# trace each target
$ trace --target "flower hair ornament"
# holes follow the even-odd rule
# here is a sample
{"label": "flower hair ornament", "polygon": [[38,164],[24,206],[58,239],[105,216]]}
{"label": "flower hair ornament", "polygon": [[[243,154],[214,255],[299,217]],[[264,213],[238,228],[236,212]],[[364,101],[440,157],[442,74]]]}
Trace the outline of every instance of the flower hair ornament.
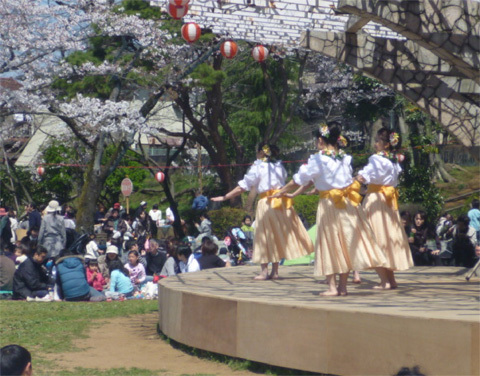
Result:
{"label": "flower hair ornament", "polygon": [[398,145],[400,138],[399,134],[395,132],[392,132],[389,137],[389,142],[392,147],[394,147]]}
{"label": "flower hair ornament", "polygon": [[262,148],[262,150],[267,157],[270,157],[271,155],[271,151],[269,146],[268,145],[264,145]]}
{"label": "flower hair ornament", "polygon": [[348,143],[345,137],[341,136],[339,136],[337,140],[338,145],[341,147],[346,147]]}
{"label": "flower hair ornament", "polygon": [[330,131],[327,125],[326,126],[325,124],[320,127],[320,133],[322,137],[327,138],[330,136]]}

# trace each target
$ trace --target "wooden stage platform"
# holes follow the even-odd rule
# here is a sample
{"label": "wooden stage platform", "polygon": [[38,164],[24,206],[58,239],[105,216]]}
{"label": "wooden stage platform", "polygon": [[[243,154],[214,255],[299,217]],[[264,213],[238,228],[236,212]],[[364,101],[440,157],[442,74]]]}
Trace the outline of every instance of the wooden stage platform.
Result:
{"label": "wooden stage platform", "polygon": [[416,267],[404,272],[397,273],[398,289],[390,291],[378,291],[371,289],[379,280],[374,272],[362,272],[362,283],[358,285],[349,283],[349,295],[345,297],[323,297],[318,294],[326,289],[326,285],[318,283],[319,278],[313,277],[313,266],[280,266],[281,281],[256,281],[252,279],[259,271],[259,266],[244,266],[177,275],[161,280],[159,286],[159,328],[164,334],[178,342],[197,348],[236,357],[288,368],[335,375],[394,375],[403,367],[418,366],[425,375],[480,375],[480,278],[475,276],[467,283],[465,278],[466,269],[449,267]]}

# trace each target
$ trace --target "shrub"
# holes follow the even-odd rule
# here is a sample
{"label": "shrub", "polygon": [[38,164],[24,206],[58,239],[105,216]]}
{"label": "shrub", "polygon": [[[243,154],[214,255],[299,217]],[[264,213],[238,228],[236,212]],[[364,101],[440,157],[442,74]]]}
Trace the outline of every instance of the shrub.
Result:
{"label": "shrub", "polygon": [[218,238],[222,238],[230,227],[236,226],[240,227],[244,216],[248,214],[245,210],[242,209],[225,207],[218,210],[209,211],[209,215],[212,223],[212,228],[213,232]]}
{"label": "shrub", "polygon": [[318,205],[319,197],[318,195],[301,195],[294,198],[294,205],[295,209],[299,216],[307,222],[307,227],[310,227],[316,223],[316,214]]}

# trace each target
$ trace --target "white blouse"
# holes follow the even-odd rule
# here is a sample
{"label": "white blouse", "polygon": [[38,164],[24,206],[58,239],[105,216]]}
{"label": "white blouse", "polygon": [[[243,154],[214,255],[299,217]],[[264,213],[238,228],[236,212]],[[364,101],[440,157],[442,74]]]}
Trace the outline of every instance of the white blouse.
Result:
{"label": "white blouse", "polygon": [[272,189],[279,189],[284,186],[287,175],[287,173],[280,161],[274,162],[264,162],[260,160],[256,160],[245,175],[242,180],[237,183],[243,190],[251,190],[254,186],[259,194]]}
{"label": "white blouse", "polygon": [[379,155],[375,154],[370,157],[368,163],[358,174],[362,176],[365,180],[367,184],[373,184],[391,186],[396,187],[398,184],[398,178],[402,170],[399,163],[394,163],[389,159]]}
{"label": "white blouse", "polygon": [[296,173],[293,177],[294,182],[299,185],[304,185],[312,181],[314,184],[316,189],[322,191],[333,189],[342,189],[353,183],[352,170],[351,164],[352,158],[350,155],[345,155],[341,160],[332,158],[328,156],[317,153],[318,154],[311,155],[307,163],[301,166],[297,174]]}

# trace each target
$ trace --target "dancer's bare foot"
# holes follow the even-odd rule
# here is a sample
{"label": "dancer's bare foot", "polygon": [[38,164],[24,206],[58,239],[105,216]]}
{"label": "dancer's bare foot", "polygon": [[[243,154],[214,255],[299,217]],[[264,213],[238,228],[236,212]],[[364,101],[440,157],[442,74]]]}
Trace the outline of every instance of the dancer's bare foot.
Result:
{"label": "dancer's bare foot", "polygon": [[270,274],[268,278],[274,280],[279,280],[282,278],[277,274]]}
{"label": "dancer's bare foot", "polygon": [[268,275],[259,274],[261,275],[256,275],[258,276],[254,277],[254,280],[267,280],[269,279]]}
{"label": "dancer's bare foot", "polygon": [[335,291],[328,290],[319,294],[322,296],[337,296],[339,295],[338,291],[335,290]]}
{"label": "dancer's bare foot", "polygon": [[398,287],[397,283],[390,283],[390,289],[396,289]]}
{"label": "dancer's bare foot", "polygon": [[373,289],[378,290],[387,290],[391,289],[391,287],[390,283],[386,283],[384,284],[380,284],[373,287]]}
{"label": "dancer's bare foot", "polygon": [[347,296],[348,295],[347,291],[339,291],[338,294],[338,296]]}
{"label": "dancer's bare foot", "polygon": [[358,284],[362,283],[361,282],[361,280],[360,273],[357,271],[353,271],[353,283]]}

